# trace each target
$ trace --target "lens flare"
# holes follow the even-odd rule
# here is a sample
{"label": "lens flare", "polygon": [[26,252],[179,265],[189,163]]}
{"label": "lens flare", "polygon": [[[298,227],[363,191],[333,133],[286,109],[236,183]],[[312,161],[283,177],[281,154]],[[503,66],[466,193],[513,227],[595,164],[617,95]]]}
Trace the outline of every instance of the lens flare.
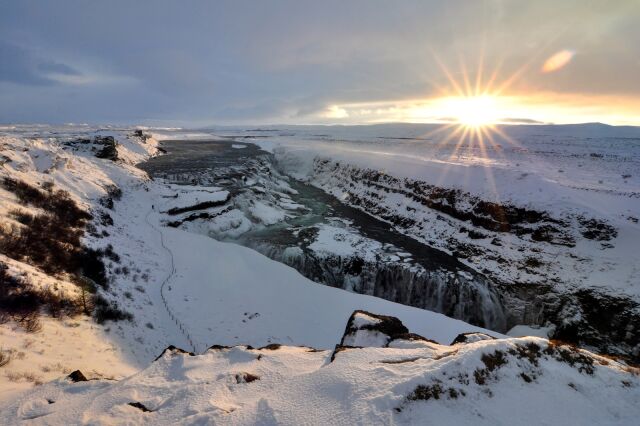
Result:
{"label": "lens flare", "polygon": [[575,56],[575,52],[571,50],[561,50],[550,57],[546,60],[542,67],[541,71],[545,73],[549,73],[557,71],[563,68],[570,63],[574,56]]}

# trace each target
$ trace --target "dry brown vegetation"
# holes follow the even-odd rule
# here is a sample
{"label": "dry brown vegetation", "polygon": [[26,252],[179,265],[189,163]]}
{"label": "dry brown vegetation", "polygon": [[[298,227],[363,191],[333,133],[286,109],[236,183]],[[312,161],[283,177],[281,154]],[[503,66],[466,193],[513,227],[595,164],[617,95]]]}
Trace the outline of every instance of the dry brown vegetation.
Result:
{"label": "dry brown vegetation", "polygon": [[0,228],[0,252],[10,258],[33,266],[48,274],[70,280],[82,289],[81,297],[74,301],[49,291],[38,290],[24,278],[14,277],[9,274],[5,265],[0,264],[0,318],[15,320],[29,332],[37,332],[41,326],[37,316],[44,307],[52,317],[93,313],[99,323],[109,320],[132,319],[131,314],[119,310],[115,304],[96,294],[97,287],[108,289],[108,282],[103,256],[118,262],[119,258],[110,246],[103,250],[98,250],[87,247],[82,243],[82,237],[92,215],[80,208],[66,191],[55,190],[52,184],[45,185],[40,189],[21,181],[4,177],[0,186],[14,194],[23,207],[36,208],[35,212],[16,209],[9,213],[17,223]]}

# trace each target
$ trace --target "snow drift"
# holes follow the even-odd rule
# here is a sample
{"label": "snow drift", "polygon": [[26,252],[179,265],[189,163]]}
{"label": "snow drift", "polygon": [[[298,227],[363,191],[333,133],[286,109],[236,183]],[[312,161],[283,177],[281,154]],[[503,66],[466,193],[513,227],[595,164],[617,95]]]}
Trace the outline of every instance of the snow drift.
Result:
{"label": "snow drift", "polygon": [[360,311],[352,314],[342,343],[355,342],[365,347],[341,346],[339,352],[296,346],[271,345],[257,349],[249,346],[213,346],[199,356],[171,347],[147,368],[123,381],[86,380],[80,372],[42,386],[27,396],[1,407],[0,423],[10,423],[16,420],[31,420],[33,424],[118,423],[141,424],[359,424],[424,423],[469,425],[591,424],[636,424],[639,415],[640,381],[638,370],[579,349],[538,338],[498,339],[471,339],[465,343],[442,345],[416,335],[404,334],[405,326],[397,319]]}

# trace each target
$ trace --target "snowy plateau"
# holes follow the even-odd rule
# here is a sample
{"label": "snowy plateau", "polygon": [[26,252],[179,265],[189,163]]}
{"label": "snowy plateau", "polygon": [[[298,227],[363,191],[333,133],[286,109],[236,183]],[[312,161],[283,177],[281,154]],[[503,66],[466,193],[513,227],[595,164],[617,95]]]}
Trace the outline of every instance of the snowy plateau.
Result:
{"label": "snowy plateau", "polygon": [[504,126],[491,145],[457,140],[435,125],[227,127],[197,130],[74,126],[2,126],[0,137],[0,424],[454,424],[458,425],[603,424],[636,425],[640,413],[640,128],[588,124],[565,126]]}

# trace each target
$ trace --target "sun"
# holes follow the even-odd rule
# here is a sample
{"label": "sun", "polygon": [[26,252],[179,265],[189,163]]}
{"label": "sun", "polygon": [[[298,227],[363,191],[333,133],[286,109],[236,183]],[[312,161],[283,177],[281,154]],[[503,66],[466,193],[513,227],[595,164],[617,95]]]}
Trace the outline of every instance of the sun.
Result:
{"label": "sun", "polygon": [[442,99],[442,107],[446,114],[462,125],[469,127],[483,127],[492,125],[497,123],[501,118],[498,99],[490,95],[481,95],[479,96],[461,96]]}

